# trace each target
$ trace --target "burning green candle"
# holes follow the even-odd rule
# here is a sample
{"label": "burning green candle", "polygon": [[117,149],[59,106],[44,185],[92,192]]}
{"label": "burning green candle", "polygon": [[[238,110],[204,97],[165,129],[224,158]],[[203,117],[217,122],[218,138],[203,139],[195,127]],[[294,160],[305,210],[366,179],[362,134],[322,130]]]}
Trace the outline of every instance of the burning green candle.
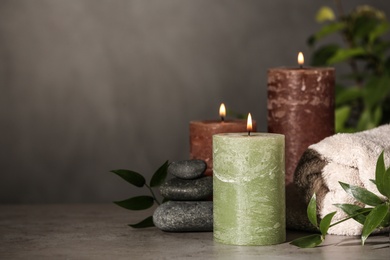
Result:
{"label": "burning green candle", "polygon": [[213,179],[214,187],[213,197],[214,203],[214,239],[220,243],[238,245],[270,245],[284,242],[286,237],[285,222],[285,176],[284,145],[284,135],[265,133],[251,133],[249,129],[247,133],[236,133],[218,134],[213,136],[213,149],[214,171]]}

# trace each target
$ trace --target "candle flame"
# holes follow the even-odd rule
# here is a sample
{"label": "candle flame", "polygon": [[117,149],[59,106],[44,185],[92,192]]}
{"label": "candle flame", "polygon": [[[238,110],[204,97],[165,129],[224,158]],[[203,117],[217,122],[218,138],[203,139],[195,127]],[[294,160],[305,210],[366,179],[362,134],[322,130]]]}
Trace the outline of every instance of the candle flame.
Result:
{"label": "candle flame", "polygon": [[250,113],[248,114],[247,123],[247,129],[248,133],[252,131],[253,127],[252,129],[252,118]]}
{"label": "candle flame", "polygon": [[220,107],[219,112],[220,117],[223,118],[226,116],[226,109],[224,103],[221,103]]}
{"label": "candle flame", "polygon": [[304,57],[302,52],[299,52],[298,57],[298,64],[302,66],[304,63]]}

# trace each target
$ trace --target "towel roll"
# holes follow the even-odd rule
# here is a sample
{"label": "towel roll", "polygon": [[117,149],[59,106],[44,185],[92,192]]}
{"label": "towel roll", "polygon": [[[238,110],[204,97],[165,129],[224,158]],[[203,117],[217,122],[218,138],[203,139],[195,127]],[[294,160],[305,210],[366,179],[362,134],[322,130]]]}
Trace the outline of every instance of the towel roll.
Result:
{"label": "towel roll", "polygon": [[[388,124],[376,128],[361,132],[350,134],[348,133],[336,134],[310,146],[301,157],[294,174],[294,183],[298,198],[303,204],[305,208],[314,192],[317,196],[317,212],[321,219],[330,212],[337,211],[332,222],[343,219],[347,216],[343,211],[333,205],[341,202],[341,204],[346,203],[365,206],[344,191],[338,181],[365,188],[384,199],[370,179],[375,179],[376,162],[381,152],[385,151],[384,159],[387,169],[390,164],[390,125]],[[350,219],[329,229],[328,233],[340,235],[360,235],[363,226],[354,220]],[[307,216],[302,216],[305,211],[298,214],[292,205],[288,205],[288,218],[287,223],[290,228],[308,230],[312,229],[311,225],[299,218],[303,217],[307,219]],[[387,232],[389,228],[381,231]]]}

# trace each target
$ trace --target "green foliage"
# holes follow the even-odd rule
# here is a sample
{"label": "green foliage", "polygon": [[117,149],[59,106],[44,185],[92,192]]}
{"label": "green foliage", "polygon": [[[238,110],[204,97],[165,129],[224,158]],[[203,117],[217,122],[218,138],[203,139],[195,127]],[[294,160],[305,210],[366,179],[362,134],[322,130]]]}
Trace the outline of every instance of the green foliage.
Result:
{"label": "green foliage", "polygon": [[381,223],[389,211],[389,203],[382,203],[374,208],[368,215],[365,220],[361,236],[362,244],[363,245],[368,237]]}
{"label": "green foliage", "polygon": [[315,247],[319,245],[323,242],[322,236],[319,234],[313,234],[311,235],[293,240],[290,244],[303,248],[311,248]]}
{"label": "green foliage", "polygon": [[375,177],[377,178],[373,182],[381,194],[385,196],[385,200],[383,200],[373,193],[363,188],[339,182],[343,189],[357,201],[363,204],[374,206],[371,208],[366,208],[352,204],[333,204],[337,207],[344,211],[349,216],[331,225],[332,219],[336,212],[329,213],[321,220],[319,226],[317,225],[316,196],[314,193],[308,205],[307,212],[309,221],[318,228],[321,234],[315,234],[294,240],[290,243],[293,245],[304,248],[310,248],[320,245],[324,240],[329,228],[341,223],[351,218],[363,225],[361,240],[363,245],[371,233],[377,229],[388,227],[390,227],[390,166],[387,170],[384,163],[384,152],[382,152],[378,158],[376,166]]}
{"label": "green foliage", "polygon": [[153,219],[153,217],[151,216],[148,217],[138,223],[134,224],[129,224],[130,227],[135,228],[143,228],[150,227],[154,226]]}
{"label": "green foliage", "polygon": [[152,196],[136,196],[138,197],[134,197],[124,200],[120,201],[116,201],[113,203],[117,204],[117,205],[130,210],[142,210],[150,208],[154,203],[154,200]]}
{"label": "green foliage", "polygon": [[357,186],[350,185],[342,182],[339,182],[343,189],[349,194],[359,201],[367,205],[374,206],[380,205],[383,202],[378,196],[364,188]]}
{"label": "green foliage", "polygon": [[345,29],[346,25],[345,23],[341,22],[335,22],[324,25],[316,34],[315,34],[309,38],[308,43],[311,47],[312,46],[319,40],[327,36]]}
{"label": "green foliage", "polygon": [[236,119],[247,119],[247,114],[245,114],[229,109],[227,109],[227,114]]}
{"label": "green foliage", "polygon": [[390,198],[390,168],[386,170],[385,168],[384,157],[384,153],[382,152],[379,157],[377,161],[375,177],[376,178],[378,191],[382,194]]}
{"label": "green foliage", "polygon": [[331,221],[333,217],[336,213],[337,212],[333,212],[328,214],[321,220],[320,225],[320,230],[323,237],[325,238],[326,235],[330,226],[331,222]]}
{"label": "green foliage", "polygon": [[316,50],[314,52],[311,59],[311,65],[314,66],[321,66],[325,64],[327,64],[329,57],[333,57],[338,50],[339,48],[340,47],[336,44],[327,44],[329,45],[322,46]]}
{"label": "green foliage", "polygon": [[[327,66],[339,64],[343,64],[349,67],[351,72],[347,75],[341,75],[337,80],[342,87],[336,91],[336,132],[355,132],[373,128],[379,125],[390,122],[390,42],[384,36],[390,31],[390,24],[387,20],[385,14],[379,10],[367,5],[357,7],[349,13],[344,13],[340,1],[336,1],[339,14],[337,18],[331,7],[321,7],[315,18],[322,26],[318,31],[309,37],[307,43],[313,50],[311,61],[311,66]],[[341,45],[329,41],[329,36],[338,36],[342,41]],[[327,38],[327,42],[323,44],[320,42]]]}
{"label": "green foliage", "polygon": [[330,226],[331,221],[336,212],[334,212],[330,213],[323,218],[320,222],[319,226],[318,227],[317,216],[317,209],[316,194],[314,193],[308,205],[307,212],[308,217],[310,222],[322,233],[320,234],[315,234],[293,240],[290,244],[303,248],[312,248],[321,244],[324,240],[328,230]]}
{"label": "green foliage", "polygon": [[161,185],[164,181],[166,179],[167,173],[167,171],[169,164],[167,160],[163,165],[159,167],[152,177],[150,183],[150,187],[157,187]]}
{"label": "green foliage", "polygon": [[308,205],[307,209],[307,213],[309,221],[316,227],[318,226],[317,221],[316,204],[317,206],[316,199],[316,194],[314,193]]}
{"label": "green foliage", "polygon": [[388,227],[390,226],[390,209],[389,211],[385,217],[384,217],[383,221],[379,224],[379,228],[383,228]]}
{"label": "green foliage", "polygon": [[336,17],[332,9],[328,7],[324,6],[322,7],[321,7],[316,16],[316,21],[319,22],[332,21],[336,19]]}
{"label": "green foliage", "polygon": [[138,187],[143,187],[145,183],[145,178],[140,174],[136,172],[128,170],[121,169],[117,170],[110,171],[116,174],[128,182]]}
{"label": "green foliage", "polygon": [[371,210],[370,208],[368,212],[361,211],[365,209],[361,207],[353,204],[335,204],[333,205],[343,210],[346,214],[350,216],[354,216],[353,219],[363,225],[366,219],[366,215],[370,212],[371,212]]}
{"label": "green foliage", "polygon": [[[139,173],[129,170],[122,169],[110,171],[116,174],[131,184],[138,187],[145,187],[150,191],[151,196],[138,196],[130,198],[125,200],[119,201],[115,201],[114,203],[123,208],[130,210],[143,210],[151,208],[155,203],[159,205],[161,204],[156,197],[154,193],[152,188],[156,188],[160,186],[165,180],[167,176],[167,171],[169,164],[168,160],[156,170],[151,179],[148,186],[144,177]],[[150,216],[136,224],[129,224],[130,227],[137,228],[143,228],[155,226],[154,225],[152,216]],[[165,199],[161,202],[164,203]]]}
{"label": "green foliage", "polygon": [[[351,112],[351,108],[350,107],[345,105],[340,107],[335,110],[335,115],[338,120],[336,120],[335,124],[335,128],[336,132],[342,131],[347,132],[345,128],[344,127],[345,122],[347,121]],[[352,131],[347,131],[350,132]]]}

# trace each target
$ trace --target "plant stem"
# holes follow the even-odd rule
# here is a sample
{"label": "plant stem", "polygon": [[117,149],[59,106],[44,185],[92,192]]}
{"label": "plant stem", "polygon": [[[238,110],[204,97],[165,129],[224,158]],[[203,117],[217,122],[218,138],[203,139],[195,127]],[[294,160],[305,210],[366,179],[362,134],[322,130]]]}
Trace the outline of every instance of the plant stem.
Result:
{"label": "plant stem", "polygon": [[337,222],[330,225],[329,227],[332,227],[343,222],[347,220],[355,217],[364,213],[368,212],[372,210],[373,209],[369,208],[365,210],[363,210],[360,212],[352,215],[348,217]]}
{"label": "plant stem", "polygon": [[151,187],[145,183],[145,185],[150,191],[155,202],[159,205],[160,205],[160,203],[157,199]]}

